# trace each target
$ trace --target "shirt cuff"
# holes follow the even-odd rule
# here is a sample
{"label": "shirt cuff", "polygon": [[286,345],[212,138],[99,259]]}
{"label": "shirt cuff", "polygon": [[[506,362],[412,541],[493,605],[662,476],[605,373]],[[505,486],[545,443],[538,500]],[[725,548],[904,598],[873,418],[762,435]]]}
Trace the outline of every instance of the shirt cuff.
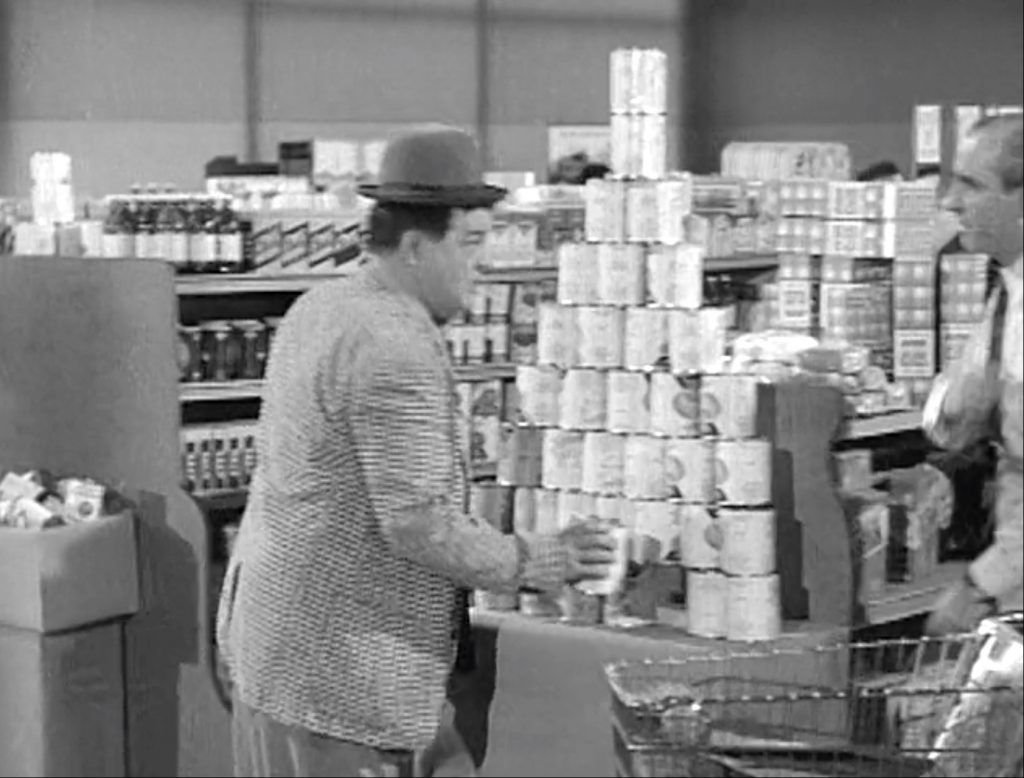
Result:
{"label": "shirt cuff", "polygon": [[559,592],[565,587],[568,564],[567,552],[560,539],[553,535],[516,535],[519,548],[519,580],[522,587],[555,593]]}

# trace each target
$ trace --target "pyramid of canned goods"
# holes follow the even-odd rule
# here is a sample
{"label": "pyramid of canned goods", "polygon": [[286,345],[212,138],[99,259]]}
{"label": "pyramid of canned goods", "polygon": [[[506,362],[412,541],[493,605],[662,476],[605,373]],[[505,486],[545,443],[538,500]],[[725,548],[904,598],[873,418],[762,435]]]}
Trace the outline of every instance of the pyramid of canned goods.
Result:
{"label": "pyramid of canned goods", "polygon": [[[634,562],[646,562],[653,543],[660,564],[685,567],[689,629],[697,635],[744,640],[771,639],[781,630],[771,483],[771,444],[757,437],[757,378],[729,373],[726,352],[729,309],[703,306],[703,250],[684,242],[691,182],[684,177],[662,181],[610,180],[588,182],[586,243],[561,247],[558,300],[539,309],[537,362],[518,368],[519,423],[508,431],[499,465],[499,481],[514,488],[514,527],[516,532],[555,532],[577,519],[595,516],[627,528],[633,536]],[[664,75],[654,73],[658,53],[632,51],[612,54],[613,96],[618,82],[664,89]],[[635,99],[621,97],[615,106],[663,105],[650,95]],[[625,61],[641,68],[642,79],[617,72]],[[660,170],[665,166],[649,161],[626,170]]]}

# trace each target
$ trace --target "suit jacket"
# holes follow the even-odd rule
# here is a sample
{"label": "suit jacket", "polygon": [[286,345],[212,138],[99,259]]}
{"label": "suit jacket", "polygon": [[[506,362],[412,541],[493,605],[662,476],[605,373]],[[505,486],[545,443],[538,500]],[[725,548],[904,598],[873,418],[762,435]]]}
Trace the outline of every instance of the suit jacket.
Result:
{"label": "suit jacket", "polygon": [[564,574],[565,556],[555,539],[526,540],[506,535],[464,513],[466,481],[462,464],[453,377],[442,334],[421,303],[382,284],[371,261],[350,278],[316,287],[297,301],[282,321],[270,354],[258,438],[258,465],[219,607],[217,636],[241,701],[283,723],[381,748],[422,749],[436,732],[455,653],[455,637],[459,624],[459,587],[510,591],[525,582],[556,589]]}
{"label": "suit jacket", "polygon": [[[1024,260],[1018,260],[1015,265],[1002,271],[1003,285],[990,299],[985,317],[972,334],[959,361],[937,381],[925,410],[925,429],[937,444],[949,449],[962,449],[980,441],[990,440],[998,444],[995,505],[995,541],[971,564],[971,576],[980,588],[998,600],[1002,610],[1020,610],[1024,605],[1024,439],[1024,303]],[[989,362],[998,363],[1000,384],[999,393],[993,405],[950,412],[944,403],[947,393],[975,372],[984,370]]]}

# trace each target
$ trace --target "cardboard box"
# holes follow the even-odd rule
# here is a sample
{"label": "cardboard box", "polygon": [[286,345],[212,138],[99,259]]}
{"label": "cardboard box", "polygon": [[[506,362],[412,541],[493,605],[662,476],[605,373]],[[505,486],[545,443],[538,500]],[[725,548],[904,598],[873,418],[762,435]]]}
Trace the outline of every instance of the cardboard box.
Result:
{"label": "cardboard box", "polygon": [[934,330],[894,331],[894,374],[896,378],[907,379],[932,379],[936,373],[936,361],[935,334]]}
{"label": "cardboard box", "polygon": [[140,597],[137,560],[135,518],[128,514],[80,524],[44,530],[0,528],[0,624],[48,634],[135,613],[138,609]]}
{"label": "cardboard box", "polygon": [[52,635],[0,626],[0,776],[107,776],[115,778],[126,775],[124,663],[121,624],[108,624],[98,627]]}

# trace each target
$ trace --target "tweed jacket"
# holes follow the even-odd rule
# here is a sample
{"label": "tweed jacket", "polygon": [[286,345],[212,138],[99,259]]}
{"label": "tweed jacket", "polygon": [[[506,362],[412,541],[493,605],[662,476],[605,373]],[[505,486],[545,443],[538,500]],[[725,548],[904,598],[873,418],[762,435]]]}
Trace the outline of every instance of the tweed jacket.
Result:
{"label": "tweed jacket", "polygon": [[[972,334],[959,361],[937,380],[925,410],[925,429],[939,446],[960,450],[981,439],[994,439],[998,444],[995,505],[995,540],[972,564],[970,570],[973,580],[986,592],[998,600],[1001,610],[1019,610],[1024,607],[1024,324],[1024,259],[1018,259],[1014,265],[1001,270],[1003,289],[990,299],[985,317]],[[944,408],[945,397],[950,388],[973,372],[983,371],[989,361],[999,362],[1000,391],[994,407],[978,407],[953,415]],[[993,348],[1001,348],[1001,353],[992,353]]]}
{"label": "tweed jacket", "polygon": [[328,736],[377,747],[415,750],[425,747],[435,734],[453,661],[459,587],[508,591],[527,585],[553,591],[563,584],[566,556],[554,538],[508,536],[465,514],[466,477],[462,460],[453,376],[442,334],[419,301],[389,289],[375,276],[373,259],[351,278],[319,285],[298,299],[284,318],[272,346],[258,432],[258,465],[218,609],[217,638],[240,700],[278,721]]}

